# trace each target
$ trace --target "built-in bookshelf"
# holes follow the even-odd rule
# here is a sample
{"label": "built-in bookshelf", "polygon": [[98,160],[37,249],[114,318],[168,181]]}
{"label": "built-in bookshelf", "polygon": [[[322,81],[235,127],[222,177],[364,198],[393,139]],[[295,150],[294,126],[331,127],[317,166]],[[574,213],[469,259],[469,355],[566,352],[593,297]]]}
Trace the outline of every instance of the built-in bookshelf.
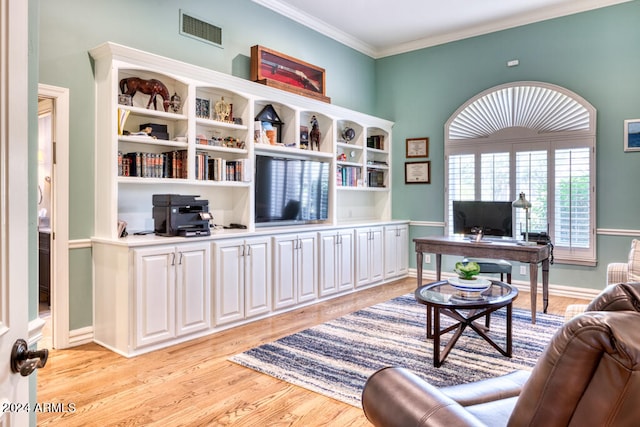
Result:
{"label": "built-in bookshelf", "polygon": [[[118,220],[127,222],[129,231],[145,231],[152,227],[152,195],[159,193],[193,194],[210,201],[210,209],[217,224],[240,223],[253,230],[254,202],[253,163],[255,154],[316,159],[328,162],[335,180],[330,183],[330,216],[325,225],[333,225],[360,220],[389,220],[391,192],[390,160],[391,122],[217,72],[112,43],[106,43],[89,51],[95,61],[96,97],[97,110],[95,232],[99,238],[118,239]],[[167,99],[157,94],[155,107],[150,96],[138,91],[131,96],[127,82],[137,79],[162,82]],[[271,140],[256,117],[265,109],[273,111],[280,122],[273,127],[278,133]]]}

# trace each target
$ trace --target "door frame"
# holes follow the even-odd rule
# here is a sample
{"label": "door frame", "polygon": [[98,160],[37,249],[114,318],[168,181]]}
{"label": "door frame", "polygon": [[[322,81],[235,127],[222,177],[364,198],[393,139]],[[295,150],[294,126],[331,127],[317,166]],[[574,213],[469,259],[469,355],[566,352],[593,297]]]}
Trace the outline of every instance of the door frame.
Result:
{"label": "door frame", "polygon": [[38,84],[38,97],[52,99],[54,106],[54,114],[52,138],[53,143],[52,182],[51,250],[51,309],[52,331],[52,347],[58,349],[68,348],[70,344],[69,317],[69,223],[68,219],[69,199],[69,89],[45,84]]}

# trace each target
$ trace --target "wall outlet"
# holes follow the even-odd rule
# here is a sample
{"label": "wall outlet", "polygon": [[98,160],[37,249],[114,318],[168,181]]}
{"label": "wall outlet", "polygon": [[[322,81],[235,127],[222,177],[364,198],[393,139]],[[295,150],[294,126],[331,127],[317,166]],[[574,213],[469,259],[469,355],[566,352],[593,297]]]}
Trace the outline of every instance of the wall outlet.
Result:
{"label": "wall outlet", "polygon": [[431,262],[431,256],[430,254],[427,254],[423,255],[423,262],[426,264],[430,264]]}
{"label": "wall outlet", "polygon": [[527,275],[527,266],[523,266],[525,265],[521,266],[520,267],[520,274],[523,275]]}

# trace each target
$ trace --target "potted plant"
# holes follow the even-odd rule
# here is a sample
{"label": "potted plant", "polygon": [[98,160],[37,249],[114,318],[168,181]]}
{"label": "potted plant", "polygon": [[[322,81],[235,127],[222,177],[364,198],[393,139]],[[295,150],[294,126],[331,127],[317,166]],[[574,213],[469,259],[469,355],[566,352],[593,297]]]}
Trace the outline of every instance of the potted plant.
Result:
{"label": "potted plant", "polygon": [[455,265],[455,271],[458,275],[459,279],[464,280],[476,280],[477,276],[480,272],[480,267],[478,263],[472,261],[470,262],[457,262]]}

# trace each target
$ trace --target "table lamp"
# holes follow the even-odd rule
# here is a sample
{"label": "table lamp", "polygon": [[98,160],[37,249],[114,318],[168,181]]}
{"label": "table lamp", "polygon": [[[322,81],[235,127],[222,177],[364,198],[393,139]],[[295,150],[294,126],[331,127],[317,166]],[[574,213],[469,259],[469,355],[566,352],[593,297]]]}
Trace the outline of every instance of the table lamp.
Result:
{"label": "table lamp", "polygon": [[530,214],[529,210],[532,206],[530,202],[525,198],[525,192],[520,192],[518,199],[512,202],[512,207],[516,208],[520,208],[525,210],[525,238],[522,244],[527,245],[535,245],[537,242],[529,242],[528,237],[529,228],[530,220]]}

